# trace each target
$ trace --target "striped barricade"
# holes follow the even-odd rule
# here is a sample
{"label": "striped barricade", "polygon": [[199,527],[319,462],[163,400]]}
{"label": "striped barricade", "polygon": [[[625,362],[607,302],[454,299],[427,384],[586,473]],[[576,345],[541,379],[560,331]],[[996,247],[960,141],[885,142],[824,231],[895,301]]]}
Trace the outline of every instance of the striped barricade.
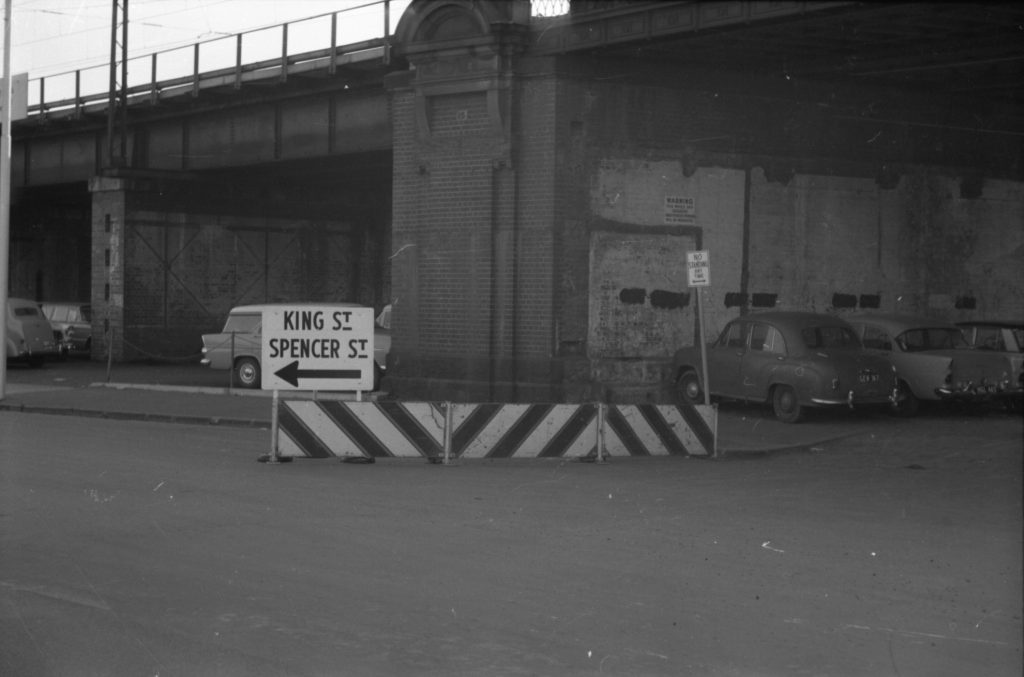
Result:
{"label": "striped barricade", "polygon": [[277,453],[278,457],[345,458],[419,457],[437,461],[458,458],[601,458],[609,456],[715,456],[717,413],[715,407],[678,405],[539,404],[315,401],[281,401],[278,417]]}

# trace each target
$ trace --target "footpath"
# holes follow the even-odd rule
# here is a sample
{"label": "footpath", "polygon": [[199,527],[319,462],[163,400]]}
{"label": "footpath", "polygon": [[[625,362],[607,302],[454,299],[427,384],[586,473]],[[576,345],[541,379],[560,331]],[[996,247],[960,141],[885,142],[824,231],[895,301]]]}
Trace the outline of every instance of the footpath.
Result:
{"label": "footpath", "polygon": [[[95,362],[52,363],[39,370],[9,368],[0,407],[0,411],[219,426],[270,429],[272,417],[272,392],[228,388],[226,374],[207,370],[196,365],[117,365],[112,369]],[[774,420],[764,408],[752,405],[726,404],[718,407],[718,455],[754,454],[812,448],[828,441],[873,432],[884,419],[877,416],[846,411],[817,412],[800,424],[784,424]],[[287,392],[279,394],[290,399],[331,399],[356,400],[356,393]],[[376,399],[380,394],[363,394],[363,400]]]}

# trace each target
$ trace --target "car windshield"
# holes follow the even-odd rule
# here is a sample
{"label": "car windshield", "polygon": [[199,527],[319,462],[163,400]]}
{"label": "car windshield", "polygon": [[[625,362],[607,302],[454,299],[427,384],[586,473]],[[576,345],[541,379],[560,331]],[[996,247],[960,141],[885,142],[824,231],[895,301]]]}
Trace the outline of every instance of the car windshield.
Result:
{"label": "car windshield", "polygon": [[968,347],[960,330],[956,328],[938,327],[940,328],[919,328],[909,330],[897,337],[897,342],[905,352],[917,352],[929,350],[954,349],[962,349]]}
{"label": "car windshield", "polygon": [[256,313],[237,314],[230,314],[223,329],[222,333],[253,333],[259,330],[263,315]]}
{"label": "car windshield", "polygon": [[13,308],[15,317],[20,317],[39,316],[40,314],[39,310],[35,307],[31,306],[17,306]]}
{"label": "car windshield", "polygon": [[820,325],[804,327],[800,333],[807,348],[812,349],[860,349],[861,345],[853,331],[847,327],[835,325]]}

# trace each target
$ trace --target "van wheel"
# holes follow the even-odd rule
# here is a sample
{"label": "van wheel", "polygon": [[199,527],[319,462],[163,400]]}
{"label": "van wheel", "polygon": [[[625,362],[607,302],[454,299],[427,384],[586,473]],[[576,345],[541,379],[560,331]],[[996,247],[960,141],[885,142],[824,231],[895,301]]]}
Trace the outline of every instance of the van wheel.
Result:
{"label": "van wheel", "polygon": [[235,385],[242,388],[255,389],[260,387],[260,364],[255,358],[247,357],[243,357],[236,361],[234,369],[234,377]]}
{"label": "van wheel", "polygon": [[804,412],[803,408],[800,404],[794,389],[786,385],[776,385],[772,391],[772,399],[773,413],[778,420],[785,423],[795,423],[801,420]]}

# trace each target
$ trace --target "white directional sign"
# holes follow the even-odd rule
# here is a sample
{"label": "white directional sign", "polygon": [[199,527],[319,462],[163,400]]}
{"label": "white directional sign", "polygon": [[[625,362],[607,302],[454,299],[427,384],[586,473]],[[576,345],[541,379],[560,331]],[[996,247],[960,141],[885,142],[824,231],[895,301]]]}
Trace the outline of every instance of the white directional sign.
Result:
{"label": "white directional sign", "polygon": [[373,308],[305,305],[264,310],[262,318],[262,390],[317,390],[372,391],[374,378],[374,321]]}
{"label": "white directional sign", "polygon": [[691,251],[687,252],[687,263],[688,283],[690,287],[705,286],[709,286],[710,282],[710,263],[707,249],[699,251]]}

